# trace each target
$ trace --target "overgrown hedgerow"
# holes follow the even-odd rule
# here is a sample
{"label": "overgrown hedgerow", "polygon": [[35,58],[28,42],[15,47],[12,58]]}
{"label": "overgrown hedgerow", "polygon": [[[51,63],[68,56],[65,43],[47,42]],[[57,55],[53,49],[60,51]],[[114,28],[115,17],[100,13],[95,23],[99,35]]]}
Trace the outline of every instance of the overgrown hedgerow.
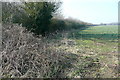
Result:
{"label": "overgrown hedgerow", "polygon": [[[37,38],[33,36],[33,34],[28,32],[25,28],[20,26],[16,24],[8,24],[10,25],[3,24],[3,28],[2,43],[2,75],[4,78],[9,77],[7,78],[14,77],[19,77],[19,78],[23,77],[27,78],[28,77],[40,77],[38,78],[47,77],[56,77],[60,76],[61,72],[62,74],[65,67],[62,67],[68,64],[64,62],[65,58],[63,58],[68,54],[65,54],[65,52],[56,50],[51,48],[54,45],[49,43],[48,43],[44,41],[42,37],[41,38]],[[64,53],[64,56],[63,55]]]}

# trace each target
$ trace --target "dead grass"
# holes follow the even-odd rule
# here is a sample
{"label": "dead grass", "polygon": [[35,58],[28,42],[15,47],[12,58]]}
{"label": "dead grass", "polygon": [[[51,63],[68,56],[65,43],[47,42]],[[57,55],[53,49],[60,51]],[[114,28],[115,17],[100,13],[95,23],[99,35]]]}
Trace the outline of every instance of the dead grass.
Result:
{"label": "dead grass", "polygon": [[2,76],[6,78],[7,77],[25,77],[23,78],[31,77],[35,77],[39,78],[46,77],[44,78],[55,77],[60,77],[60,74],[64,72],[63,71],[65,67],[64,65],[68,64],[64,62],[65,58],[66,55],[69,55],[64,53],[66,53],[67,52],[57,50],[50,48],[54,45],[47,42],[41,37],[37,38],[33,36],[33,34],[29,32],[22,27],[18,25],[9,24],[9,25],[4,24],[3,26],[2,49],[2,53],[1,51],[2,57]]}
{"label": "dead grass", "polygon": [[54,78],[58,77],[61,78],[66,78],[64,77],[73,78],[116,78],[118,74],[117,70],[118,70],[117,49],[116,43],[107,42],[103,41],[100,44],[99,40],[78,39],[73,36],[72,38],[67,38],[70,36],[68,31],[62,33],[58,33],[55,35],[47,37],[43,37],[39,36],[39,38],[34,36],[33,34],[29,32],[23,27],[16,24],[4,24],[3,27],[2,46],[2,52],[1,50],[2,58],[2,77],[7,78]]}

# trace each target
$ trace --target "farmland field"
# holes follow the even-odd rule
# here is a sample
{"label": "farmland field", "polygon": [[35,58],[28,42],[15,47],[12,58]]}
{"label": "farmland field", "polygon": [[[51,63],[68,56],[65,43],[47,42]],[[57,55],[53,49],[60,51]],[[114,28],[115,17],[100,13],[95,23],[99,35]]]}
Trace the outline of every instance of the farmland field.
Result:
{"label": "farmland field", "polygon": [[115,78],[119,76],[120,76],[118,73],[120,73],[118,69],[119,69],[118,62],[118,35],[117,30],[118,32],[117,26],[95,26],[85,27],[81,29],[72,30],[68,31],[58,32],[56,34],[50,35],[46,37],[34,37],[33,34],[23,31],[26,29],[22,27],[18,27],[18,25],[15,25],[11,27],[11,25],[4,25],[3,30],[3,56],[2,60],[3,72],[3,77],[13,77],[17,75],[16,77],[29,77],[29,76],[33,77],[54,78],[52,77],[67,78]]}
{"label": "farmland field", "polygon": [[9,0],[2,3],[1,8],[2,9],[1,14],[1,47],[0,51],[1,55],[1,74],[2,80],[12,78],[41,78],[45,79],[50,78],[74,78],[96,78],[120,78],[120,63],[118,57],[120,56],[119,53],[120,42],[119,44],[120,36],[118,26],[120,24],[118,21],[118,15],[114,14],[120,12],[117,8],[118,6],[118,0],[112,0],[115,2],[107,1],[99,1],[97,2],[94,0],[89,4],[88,1],[76,0],[77,1],[72,0],[68,1],[62,0],[56,1],[58,0],[51,1],[47,0],[40,2],[34,2],[34,0],[30,2],[23,2],[19,0],[19,2],[14,2],[13,0]]}
{"label": "farmland field", "polygon": [[63,34],[57,34],[56,38],[55,35],[51,41],[59,45],[55,46],[57,47],[53,47],[56,49],[68,52],[69,53],[71,53],[71,56],[67,56],[68,60],[69,58],[69,64],[70,62],[73,66],[70,70],[70,68],[66,71],[66,75],[69,77],[77,77],[77,78],[82,76],[83,77],[98,77],[107,78],[118,77],[118,42],[118,26],[92,26],[94,27],[89,27],[78,30],[75,30],[63,32]]}
{"label": "farmland field", "polygon": [[114,40],[118,38],[118,26],[114,25],[116,26],[111,26],[113,25],[109,26],[97,26],[89,27],[85,29],[83,28],[84,29],[80,31],[75,33],[75,37],[79,36],[77,37],[79,38],[91,38],[104,39],[110,40],[113,39],[111,40],[115,39]]}
{"label": "farmland field", "polygon": [[[84,29],[83,31],[88,33],[91,34],[89,33],[94,34],[106,34],[104,33],[109,34],[117,34],[118,32],[118,26],[114,25],[110,25],[108,26],[94,26],[87,29],[86,32]],[[88,31],[87,32],[87,30],[88,30]]]}

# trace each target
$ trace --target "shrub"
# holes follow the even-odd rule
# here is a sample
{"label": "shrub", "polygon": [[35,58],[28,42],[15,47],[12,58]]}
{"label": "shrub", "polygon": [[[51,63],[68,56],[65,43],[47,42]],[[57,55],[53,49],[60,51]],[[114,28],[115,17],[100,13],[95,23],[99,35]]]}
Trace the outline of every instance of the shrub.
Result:
{"label": "shrub", "polygon": [[62,51],[60,51],[52,49],[52,48],[54,44],[51,44],[44,40],[45,39],[39,36],[39,38],[34,37],[32,33],[30,33],[24,28],[18,25],[13,24],[5,25],[4,23],[3,28],[3,35],[2,40],[3,38],[2,44],[3,42],[2,48],[3,48],[1,52],[0,52],[2,55],[2,73],[1,73],[3,78],[22,78],[42,78],[57,77],[62,72],[64,67],[63,66],[67,63],[64,63],[64,57],[68,54],[66,54]]}

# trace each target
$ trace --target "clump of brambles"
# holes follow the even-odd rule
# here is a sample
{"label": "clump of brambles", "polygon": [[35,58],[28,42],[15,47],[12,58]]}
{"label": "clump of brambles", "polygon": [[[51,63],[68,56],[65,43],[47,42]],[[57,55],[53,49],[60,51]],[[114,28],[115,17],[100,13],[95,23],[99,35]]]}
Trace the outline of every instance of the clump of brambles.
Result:
{"label": "clump of brambles", "polygon": [[[64,57],[68,54],[65,54],[65,52],[56,50],[55,49],[53,50],[52,48],[53,44],[48,43],[42,38],[39,37],[39,38],[33,36],[33,34],[28,32],[25,28],[15,24],[14,25],[8,24],[10,25],[3,25],[3,29],[2,44],[2,77],[9,77],[7,78],[14,77],[19,77],[19,78],[23,77],[27,78],[28,77],[40,77],[38,78],[47,77],[56,77],[60,76],[61,73],[63,73],[63,66],[67,65],[67,63],[64,63]],[[63,55],[64,52],[64,56]]]}

